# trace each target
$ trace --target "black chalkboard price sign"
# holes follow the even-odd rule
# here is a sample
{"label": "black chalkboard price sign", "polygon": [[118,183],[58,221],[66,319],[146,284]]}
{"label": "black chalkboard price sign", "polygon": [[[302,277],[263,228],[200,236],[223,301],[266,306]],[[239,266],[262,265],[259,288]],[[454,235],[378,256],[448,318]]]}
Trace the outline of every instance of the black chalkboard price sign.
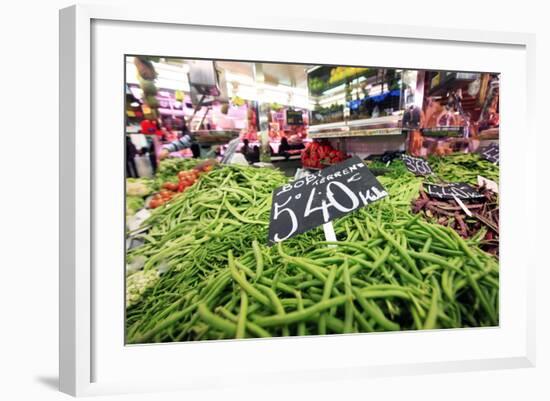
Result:
{"label": "black chalkboard price sign", "polygon": [[278,188],[273,191],[272,204],[268,238],[270,245],[287,239],[338,218],[376,201],[388,195],[384,188],[370,171],[359,157],[353,157],[338,164],[326,168],[314,174],[309,175]]}
{"label": "black chalkboard price sign", "polygon": [[497,144],[490,144],[490,145],[482,149],[481,148],[480,154],[482,158],[496,164],[499,164],[499,145]]}
{"label": "black chalkboard price sign", "polygon": [[409,155],[403,154],[402,159],[407,169],[414,174],[418,176],[424,176],[432,174],[432,170],[427,161],[421,158],[415,157]]}
{"label": "black chalkboard price sign", "polygon": [[465,183],[434,184],[423,183],[423,185],[426,192],[429,196],[436,198],[443,199],[453,199],[456,197],[462,200],[480,200],[484,198],[484,195],[480,193],[473,187]]}

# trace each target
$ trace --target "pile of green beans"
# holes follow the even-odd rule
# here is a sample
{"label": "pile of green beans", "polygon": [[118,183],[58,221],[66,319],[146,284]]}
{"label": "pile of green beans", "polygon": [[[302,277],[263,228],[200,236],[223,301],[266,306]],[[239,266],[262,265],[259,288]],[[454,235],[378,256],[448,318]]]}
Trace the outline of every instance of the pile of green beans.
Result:
{"label": "pile of green beans", "polygon": [[151,228],[143,236],[145,244],[128,252],[128,260],[140,255],[145,261],[144,270],[155,269],[163,273],[126,311],[126,341],[131,344],[217,339],[289,336],[445,328],[493,326],[498,324],[499,273],[497,260],[477,247],[475,242],[462,239],[452,229],[429,223],[410,213],[410,201],[418,196],[421,180],[411,175],[399,177],[378,177],[388,192],[388,197],[333,222],[338,242],[327,243],[320,228],[308,231],[273,247],[265,246],[271,203],[271,191],[286,181],[283,175],[274,170],[245,167],[223,166],[203,175],[197,183],[167,206],[157,209],[146,224]]}
{"label": "pile of green beans", "polygon": [[[479,154],[475,153],[455,153],[443,156],[437,156],[433,155],[428,158],[429,164],[435,176],[431,178],[426,176],[426,180],[433,181],[462,182],[477,185],[477,176],[479,175],[497,182],[499,181],[499,166],[481,158]],[[383,177],[389,177],[393,179],[400,179],[405,178],[412,179],[413,174],[408,171],[401,159],[394,159],[387,165],[380,161],[373,161],[369,163],[369,167],[388,170]]]}
{"label": "pile of green beans", "polygon": [[250,238],[263,238],[267,236],[272,190],[287,182],[283,174],[273,170],[234,166],[224,166],[202,175],[196,183],[165,206],[155,209],[149,219],[143,223],[148,228],[147,232],[139,237],[145,242],[142,246],[131,250],[127,255],[128,262],[139,255],[146,258],[144,269],[156,268],[162,271],[171,270],[184,271],[201,279],[213,269],[225,264],[227,260],[227,251],[236,247],[250,247]]}
{"label": "pile of green beans", "polygon": [[126,310],[128,328],[144,320],[157,318],[164,315],[165,308],[175,300],[181,301],[182,296],[186,296],[188,289],[197,288],[219,270],[227,267],[227,254],[228,250],[248,249],[252,238],[266,238],[271,204],[271,194],[273,189],[287,182],[287,178],[278,171],[235,166],[222,166],[202,175],[196,183],[169,203],[154,210],[150,218],[142,224],[148,230],[136,238],[143,240],[144,244],[127,252],[127,263],[132,264],[138,261],[143,261],[143,269],[147,271],[153,269],[162,273],[153,286],[145,291],[140,291],[140,300],[136,300],[136,294],[126,295],[133,300]]}
{"label": "pile of green beans", "polygon": [[475,153],[455,153],[447,156],[430,156],[429,163],[433,171],[440,179],[451,182],[462,182],[477,185],[477,176],[480,175],[491,180],[499,182],[499,166],[481,158],[479,154]]}

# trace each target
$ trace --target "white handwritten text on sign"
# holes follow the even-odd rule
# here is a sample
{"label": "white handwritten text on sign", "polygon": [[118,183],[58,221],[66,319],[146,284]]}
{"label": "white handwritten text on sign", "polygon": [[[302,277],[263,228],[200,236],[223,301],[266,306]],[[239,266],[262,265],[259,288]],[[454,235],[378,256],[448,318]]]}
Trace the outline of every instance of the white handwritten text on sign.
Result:
{"label": "white handwritten text on sign", "polygon": [[326,223],[387,196],[387,192],[359,157],[353,157],[340,163],[287,184],[274,190],[268,238],[270,244],[282,241]]}

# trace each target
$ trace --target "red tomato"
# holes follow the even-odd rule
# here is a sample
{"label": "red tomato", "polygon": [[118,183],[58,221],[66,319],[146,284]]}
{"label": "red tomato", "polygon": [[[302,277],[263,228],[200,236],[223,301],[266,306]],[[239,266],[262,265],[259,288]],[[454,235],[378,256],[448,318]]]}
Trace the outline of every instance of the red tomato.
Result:
{"label": "red tomato", "polygon": [[170,191],[176,191],[177,189],[177,184],[172,182],[167,182],[162,185],[162,188],[167,190]]}

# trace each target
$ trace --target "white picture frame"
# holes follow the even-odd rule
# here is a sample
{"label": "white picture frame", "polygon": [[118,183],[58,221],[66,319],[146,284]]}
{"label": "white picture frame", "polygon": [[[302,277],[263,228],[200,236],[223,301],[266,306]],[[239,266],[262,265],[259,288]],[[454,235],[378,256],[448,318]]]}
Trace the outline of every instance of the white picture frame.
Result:
{"label": "white picture frame", "polygon": [[[519,145],[512,132],[522,128],[522,141],[535,142],[534,122],[535,38],[532,34],[493,32],[286,18],[253,19],[235,16],[229,19],[219,15],[180,15],[179,10],[152,8],[146,11],[102,5],[79,5],[60,10],[60,390],[74,396],[148,391],[197,389],[241,385],[252,379],[259,383],[323,380],[423,373],[530,367],[535,364],[534,278],[535,252],[525,252],[531,259],[520,258],[517,248],[535,249],[520,233],[524,230],[535,231],[536,210],[521,194],[526,187],[534,188],[535,155]],[[111,150],[102,135],[96,135],[109,120],[108,132],[122,132],[122,83],[118,73],[111,73],[118,62],[122,73],[124,54],[159,54],[183,57],[200,57],[206,46],[175,50],[175,41],[164,43],[154,52],[155,38],[139,40],[124,48],[124,31],[138,37],[143,30],[154,36],[183,32],[214,37],[218,32],[228,39],[237,36],[250,46],[239,54],[224,44],[212,57],[305,62],[329,62],[332,55],[284,57],[284,49],[277,54],[258,47],[255,58],[249,55],[261,35],[262,43],[300,38],[313,46],[321,37],[329,50],[336,40],[341,46],[402,46],[403,50],[424,46],[436,48],[444,55],[446,47],[452,47],[456,55],[470,50],[474,60],[463,62],[464,69],[482,71],[489,66],[503,66],[490,71],[502,71],[501,186],[502,211],[501,298],[501,325],[497,328],[314,337],[295,339],[228,341],[193,344],[170,344],[126,347],[121,339],[123,294],[117,274],[123,277],[123,259],[115,248],[123,242],[112,219],[123,216],[120,193],[110,202],[103,198],[122,175],[122,154],[115,139]],[[451,68],[450,60],[416,62],[414,54],[400,53],[406,59],[401,66],[415,68]],[[385,65],[399,66],[392,52],[378,52]],[[361,55],[346,55],[347,59],[332,60],[344,64],[359,60]],[[169,373],[179,360],[182,378]],[[114,266],[110,272],[96,266],[106,260]],[[103,251],[101,243],[111,239],[113,249]],[[115,227],[112,234],[103,230],[107,220]],[[120,98],[100,98],[106,92],[120,94]],[[375,352],[392,344],[392,354]],[[148,369],[161,360],[167,368]],[[267,351],[271,357],[269,364],[261,361]],[[492,51],[489,61],[480,59],[487,51]],[[103,180],[110,167],[114,177]],[[288,355],[297,355],[289,364]],[[418,350],[425,347],[422,357]],[[510,162],[514,151],[514,166]],[[121,272],[113,273],[117,265]],[[323,349],[322,357],[315,357]]]}

